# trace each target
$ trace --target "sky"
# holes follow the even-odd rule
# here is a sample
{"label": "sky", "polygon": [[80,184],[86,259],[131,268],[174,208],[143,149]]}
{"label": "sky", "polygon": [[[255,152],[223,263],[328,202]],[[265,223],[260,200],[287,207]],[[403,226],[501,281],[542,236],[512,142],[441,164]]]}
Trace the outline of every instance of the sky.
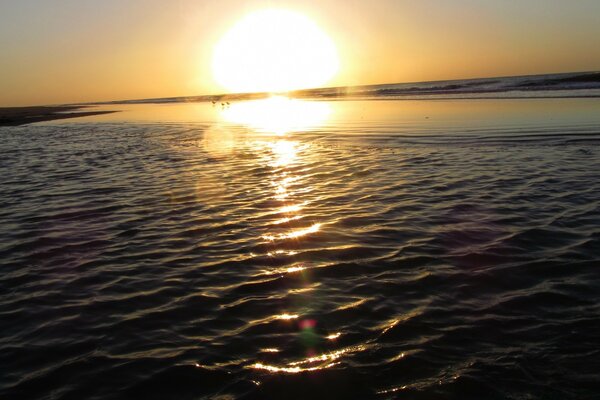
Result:
{"label": "sky", "polygon": [[224,93],[228,90],[216,82],[211,66],[216,44],[239,21],[254,11],[271,8],[290,10],[307,16],[334,42],[339,60],[338,72],[325,86],[334,86],[421,81],[560,72],[600,70],[600,0],[423,0],[419,1],[387,0],[292,0],[270,1],[238,0],[101,0],[0,0],[0,106],[35,105]]}

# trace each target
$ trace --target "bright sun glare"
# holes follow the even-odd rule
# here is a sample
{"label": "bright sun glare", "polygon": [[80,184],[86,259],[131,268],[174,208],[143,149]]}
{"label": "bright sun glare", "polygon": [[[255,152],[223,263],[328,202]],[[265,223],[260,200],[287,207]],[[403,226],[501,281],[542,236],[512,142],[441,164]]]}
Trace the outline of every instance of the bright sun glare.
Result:
{"label": "bright sun glare", "polygon": [[338,56],[334,43],[312,20],[301,14],[287,10],[269,9],[251,13],[235,25],[217,44],[214,51],[212,67],[214,76],[217,83],[232,92],[281,92],[298,89],[319,87],[327,83],[337,72],[339,65]]}
{"label": "bright sun glare", "polygon": [[312,102],[296,99],[289,99],[285,97],[278,96],[274,96],[267,99],[239,102],[233,104],[229,107],[222,110],[221,114],[224,119],[229,122],[248,126],[259,132],[282,135],[292,131],[300,131],[307,130],[320,125],[325,121],[331,112],[329,104],[322,102]]}

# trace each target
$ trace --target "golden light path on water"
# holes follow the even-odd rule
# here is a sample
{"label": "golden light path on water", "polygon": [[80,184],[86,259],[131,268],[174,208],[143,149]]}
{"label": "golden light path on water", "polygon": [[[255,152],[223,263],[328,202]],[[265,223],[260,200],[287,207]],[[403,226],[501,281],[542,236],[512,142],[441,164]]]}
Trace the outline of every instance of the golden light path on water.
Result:
{"label": "golden light path on water", "polygon": [[[292,99],[282,96],[273,96],[266,99],[248,101],[233,103],[228,107],[221,110],[221,116],[225,121],[246,126],[260,133],[283,135],[287,133],[308,130],[319,126],[325,122],[331,113],[331,107],[327,102],[309,101]],[[294,155],[293,146],[290,142],[284,141],[276,145],[276,152],[279,156]]]}
{"label": "golden light path on water", "polygon": [[361,345],[357,345],[326,353],[320,354],[321,355],[307,357],[299,361],[291,362],[284,366],[277,366],[258,362],[251,365],[250,368],[262,370],[266,370],[270,372],[298,373],[330,368],[339,364],[339,360],[344,354],[360,352],[365,350],[367,346]]}
{"label": "golden light path on water", "polygon": [[[308,199],[306,194],[313,191],[306,186],[307,178],[304,166],[318,161],[311,158],[310,144],[293,139],[304,132],[318,128],[326,122],[331,113],[330,103],[292,99],[280,96],[274,96],[267,99],[237,102],[219,110],[223,122],[245,128],[245,142],[249,141],[258,154],[256,162],[270,168],[271,199],[275,202],[271,214],[277,217],[265,226],[273,228],[260,235],[260,239],[271,249],[265,254],[269,257],[290,257],[292,262],[285,266],[265,266],[260,275],[274,275],[297,274],[305,281],[305,289],[298,289],[297,292],[305,292],[310,298],[311,288],[320,283],[310,281],[309,266],[302,262],[293,262],[293,257],[298,253],[286,247],[291,241],[301,241],[322,231],[329,223],[303,213],[315,199],[314,192]],[[317,332],[318,321],[305,314],[307,306],[298,310],[292,309],[284,310],[260,320],[259,322],[278,321],[290,328],[295,327],[306,357],[299,359],[284,359],[274,364],[271,356],[268,362],[260,359],[260,354],[277,354],[283,350],[277,347],[268,347],[257,349],[258,360],[246,367],[256,370],[289,374],[326,369],[338,365],[343,356],[365,350],[365,345],[357,345],[324,352],[317,349],[316,342],[334,344],[343,332]],[[225,133],[224,140],[232,140],[230,133]],[[235,145],[225,143],[224,148],[228,149]]]}

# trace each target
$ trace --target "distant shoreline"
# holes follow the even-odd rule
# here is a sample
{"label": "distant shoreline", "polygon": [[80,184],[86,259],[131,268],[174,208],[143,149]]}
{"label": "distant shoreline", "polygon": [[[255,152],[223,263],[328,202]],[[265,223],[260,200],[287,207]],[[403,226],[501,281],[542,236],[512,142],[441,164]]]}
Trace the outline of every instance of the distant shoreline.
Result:
{"label": "distant shoreline", "polygon": [[86,116],[106,114],[115,112],[117,111],[88,111],[70,112],[84,109],[88,106],[32,106],[28,107],[4,107],[0,108],[0,126],[16,126],[39,122],[62,119],[82,117]]}
{"label": "distant shoreline", "polygon": [[210,102],[227,106],[229,102],[264,99],[274,95],[282,95],[293,99],[324,100],[328,101],[339,100],[461,100],[563,98],[600,98],[600,72],[582,72],[504,77],[406,83],[400,83],[307,89],[278,93],[265,92],[156,98],[79,103],[57,106],[0,107],[0,126],[17,126],[31,123],[112,113],[118,110],[88,111],[82,110],[87,107],[100,106],[113,106],[121,104],[159,104],[197,102]]}
{"label": "distant shoreline", "polygon": [[[261,92],[249,93],[234,93],[224,94],[137,99],[95,102],[85,103],[91,105],[130,104],[157,104],[191,102],[202,102],[225,103],[232,101],[257,100],[267,98],[273,95],[280,95],[292,98],[318,100],[355,99],[367,98],[371,100],[378,99],[414,99],[416,95],[420,100],[427,96],[434,96],[438,98],[445,96],[454,99],[480,98],[490,96],[494,98],[579,97],[600,97],[600,72],[596,71],[552,74],[446,80],[436,81],[413,82],[304,89],[278,93]],[[596,90],[592,93],[585,92],[586,90]],[[552,94],[559,91],[561,95]]]}

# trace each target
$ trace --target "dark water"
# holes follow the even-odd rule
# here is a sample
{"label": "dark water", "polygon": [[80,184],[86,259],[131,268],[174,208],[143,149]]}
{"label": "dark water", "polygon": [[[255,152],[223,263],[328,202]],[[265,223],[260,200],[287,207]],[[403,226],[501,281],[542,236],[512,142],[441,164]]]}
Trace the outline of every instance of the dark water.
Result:
{"label": "dark water", "polygon": [[[0,129],[0,263],[0,399],[235,399],[594,399],[600,396],[600,105],[599,99],[460,102],[336,102],[328,116],[319,114],[323,104],[299,118],[309,120],[318,113],[311,126],[274,124],[233,108],[225,122],[211,106],[183,106],[192,122],[168,122],[153,109],[147,114],[132,111],[85,120]],[[190,116],[187,107],[204,107],[201,116]],[[283,115],[279,108],[266,114],[275,120]]]}

